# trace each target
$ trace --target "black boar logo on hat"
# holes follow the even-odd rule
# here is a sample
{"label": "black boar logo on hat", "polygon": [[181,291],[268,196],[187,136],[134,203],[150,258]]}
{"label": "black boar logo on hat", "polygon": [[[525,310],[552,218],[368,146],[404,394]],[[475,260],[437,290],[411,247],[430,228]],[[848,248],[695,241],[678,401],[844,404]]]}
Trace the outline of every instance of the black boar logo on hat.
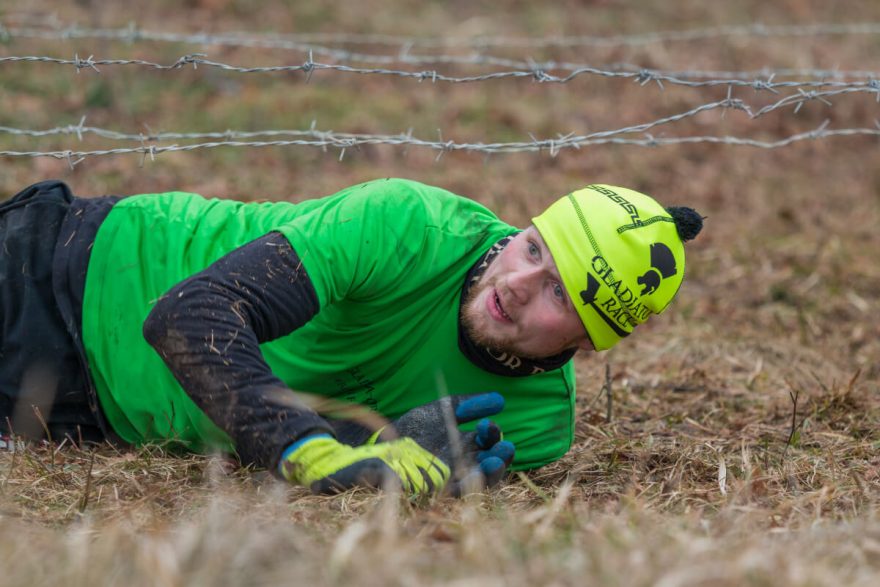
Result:
{"label": "black boar logo on hat", "polygon": [[645,273],[637,279],[638,284],[642,285],[643,289],[639,294],[643,296],[652,294],[659,286],[663,278],[667,278],[675,275],[677,271],[675,259],[671,250],[664,243],[655,243],[650,246],[650,258],[651,268]]}

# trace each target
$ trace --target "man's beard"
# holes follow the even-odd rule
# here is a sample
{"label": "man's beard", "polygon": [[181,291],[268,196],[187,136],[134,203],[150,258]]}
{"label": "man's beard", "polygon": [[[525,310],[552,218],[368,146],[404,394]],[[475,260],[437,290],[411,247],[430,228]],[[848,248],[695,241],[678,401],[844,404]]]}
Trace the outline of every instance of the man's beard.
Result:
{"label": "man's beard", "polygon": [[504,353],[522,358],[533,359],[543,358],[524,354],[518,350],[517,339],[511,335],[505,335],[491,336],[487,327],[491,320],[482,304],[477,301],[478,296],[488,289],[496,286],[496,279],[486,281],[482,280],[471,287],[462,307],[461,318],[462,325],[468,337],[477,344],[488,348],[493,355],[499,356]]}

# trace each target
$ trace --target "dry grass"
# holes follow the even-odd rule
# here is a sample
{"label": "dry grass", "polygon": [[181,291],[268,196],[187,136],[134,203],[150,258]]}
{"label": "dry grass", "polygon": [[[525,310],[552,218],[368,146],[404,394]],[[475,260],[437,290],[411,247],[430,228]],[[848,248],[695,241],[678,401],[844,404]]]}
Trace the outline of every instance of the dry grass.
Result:
{"label": "dry grass", "polygon": [[[92,449],[37,447],[2,456],[1,566],[8,571],[0,583],[12,585],[102,582],[124,577],[136,585],[323,583],[365,585],[464,582],[517,585],[597,583],[613,585],[874,584],[880,562],[880,543],[876,403],[858,383],[830,387],[810,395],[798,412],[799,439],[789,443],[791,406],[767,406],[714,392],[698,380],[650,390],[618,386],[612,424],[604,423],[605,409],[581,406],[576,447],[564,460],[529,475],[513,477],[502,489],[462,501],[443,499],[416,505],[396,497],[355,491],[336,498],[310,496],[304,489],[291,488],[262,473],[238,470],[220,458],[168,456],[156,447],[121,453],[107,447]],[[727,414],[718,423],[710,414]]]}
{"label": "dry grass", "polygon": [[[580,357],[576,446],[561,462],[512,479],[502,489],[461,502],[442,499],[421,505],[360,491],[324,499],[213,457],[167,455],[158,446],[122,452],[109,448],[37,447],[0,455],[0,585],[113,583],[150,584],[411,584],[415,583],[671,585],[876,585],[880,576],[880,384],[880,263],[880,154],[874,140],[856,138],[800,144],[777,152],[703,145],[647,149],[612,147],[541,156],[480,157],[378,148],[336,156],[300,149],[217,151],[163,156],[140,167],[140,157],[89,160],[70,171],[64,161],[3,160],[0,193],[10,193],[35,180],[58,175],[83,195],[184,189],[217,196],[298,200],[378,176],[407,176],[480,199],[513,224],[522,224],[558,195],[589,181],[631,185],[670,203],[692,204],[708,217],[705,231],[688,250],[688,279],[672,310],[608,353]],[[418,136],[490,141],[586,132],[649,121],[723,97],[724,90],[700,92],[586,78],[559,88],[519,81],[449,87],[380,78],[315,75],[309,84],[294,76],[247,77],[198,72],[159,74],[109,69],[99,76],[36,65],[0,66],[0,124],[35,128],[87,121],[125,131],[304,128],[316,117],[319,126],[340,131],[392,133],[411,127]],[[632,33],[720,24],[839,22],[833,3],[808,1],[707,3],[685,0],[653,8],[630,2],[508,3],[401,3],[393,13],[372,3],[275,5],[219,0],[121,5],[83,2],[81,10],[51,8],[86,25],[122,26],[133,18],[144,28],[466,34]],[[557,50],[530,56],[605,64],[625,61],[667,69],[793,67],[876,68],[876,37],[827,37],[819,39],[747,39],[583,51]],[[738,134],[776,138],[813,128],[829,117],[836,126],[871,126],[879,113],[871,96],[849,96],[752,121],[737,113],[706,115],[656,134]],[[0,47],[4,54],[135,56],[170,62],[193,48],[142,44],[20,41]],[[209,48],[210,57],[233,63],[296,63],[301,57],[290,53]],[[0,138],[0,147],[67,147],[64,141]],[[879,21],[880,7],[865,3],[847,12],[848,21]],[[601,389],[607,364],[613,377],[611,421]],[[48,10],[36,0],[26,7],[2,7],[0,17]],[[736,96],[760,106],[778,97],[744,90]]]}
{"label": "dry grass", "polygon": [[[9,585],[101,582],[118,577],[144,585],[320,583],[369,585],[431,583],[667,585],[872,585],[880,573],[878,410],[876,394],[856,380],[802,387],[792,436],[793,404],[718,390],[703,374],[650,386],[618,381],[613,386],[612,423],[607,423],[605,399],[581,395],[576,446],[563,460],[528,475],[513,476],[502,489],[463,500],[439,499],[420,504],[363,491],[332,498],[315,496],[277,481],[265,473],[241,470],[222,458],[167,455],[158,446],[120,453],[107,446],[88,448],[40,446],[1,456],[0,565],[9,571],[0,582]],[[753,372],[741,376],[754,382],[761,378]]]}

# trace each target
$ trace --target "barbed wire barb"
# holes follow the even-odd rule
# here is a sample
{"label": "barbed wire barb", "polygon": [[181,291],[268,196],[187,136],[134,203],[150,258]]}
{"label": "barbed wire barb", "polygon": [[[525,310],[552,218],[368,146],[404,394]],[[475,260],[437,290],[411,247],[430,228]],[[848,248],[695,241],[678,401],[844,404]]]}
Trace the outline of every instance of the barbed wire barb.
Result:
{"label": "barbed wire barb", "polygon": [[66,153],[66,159],[71,171],[75,170],[75,166],[85,160],[85,156],[79,156],[78,160],[73,161],[73,152],[69,150]]}
{"label": "barbed wire barb", "polygon": [[95,56],[91,55],[86,59],[84,60],[79,59],[78,54],[75,54],[73,64],[75,68],[77,73],[79,73],[81,69],[90,68],[94,70],[98,73],[102,73],[101,72],[96,65],[93,58]]}
{"label": "barbed wire barb", "polygon": [[869,87],[875,91],[875,96],[876,102],[880,103],[880,80],[874,79],[870,79],[868,82]]}
{"label": "barbed wire barb", "polygon": [[87,117],[83,115],[80,120],[78,124],[73,128],[79,141],[82,142],[83,138],[82,134],[85,122]]}
{"label": "barbed wire barb", "polygon": [[823,138],[826,129],[830,124],[830,119],[825,119],[817,128],[809,133],[811,139]]}
{"label": "barbed wire barb", "polygon": [[308,59],[303,65],[303,71],[305,72],[306,82],[308,84],[311,80],[312,74],[314,70],[315,66],[312,52],[309,50]]}
{"label": "barbed wire barb", "polygon": [[806,101],[813,100],[818,100],[823,103],[829,107],[833,105],[831,102],[814,91],[807,92],[800,88],[798,88],[798,91],[803,98],[803,100],[798,101],[793,111],[795,114],[799,112],[801,108]]}

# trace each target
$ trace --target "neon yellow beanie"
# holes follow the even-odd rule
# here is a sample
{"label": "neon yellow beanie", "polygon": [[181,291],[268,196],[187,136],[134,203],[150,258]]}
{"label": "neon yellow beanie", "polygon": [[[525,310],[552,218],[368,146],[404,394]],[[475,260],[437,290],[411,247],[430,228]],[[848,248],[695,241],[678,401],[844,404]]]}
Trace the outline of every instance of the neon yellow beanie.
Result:
{"label": "neon yellow beanie", "polygon": [[649,196],[624,188],[605,185],[590,185],[560,199],[533,220],[552,255],[565,287],[596,349],[606,350],[631,333],[635,327],[666,308],[680,287],[684,275],[685,259],[683,241],[695,237],[702,225],[702,218],[690,208],[664,208]]}

